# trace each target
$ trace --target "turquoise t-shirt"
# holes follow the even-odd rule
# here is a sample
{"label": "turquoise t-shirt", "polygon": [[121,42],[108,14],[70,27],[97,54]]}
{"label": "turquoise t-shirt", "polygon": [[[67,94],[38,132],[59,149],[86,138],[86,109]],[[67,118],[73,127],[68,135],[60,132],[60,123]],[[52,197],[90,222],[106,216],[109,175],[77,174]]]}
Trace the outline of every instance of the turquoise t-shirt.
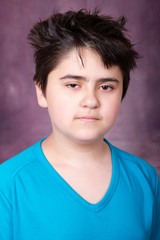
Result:
{"label": "turquoise t-shirt", "polygon": [[111,150],[112,158],[112,176],[109,188],[102,199],[98,203],[94,204],[90,203],[80,196],[59,174],[50,164],[45,157],[40,146],[43,139],[37,143],[16,156],[0,165],[0,240],[83,240],[160,240],[160,188],[158,176],[155,169],[146,162],[139,158],[123,151],[115,147],[108,142]]}

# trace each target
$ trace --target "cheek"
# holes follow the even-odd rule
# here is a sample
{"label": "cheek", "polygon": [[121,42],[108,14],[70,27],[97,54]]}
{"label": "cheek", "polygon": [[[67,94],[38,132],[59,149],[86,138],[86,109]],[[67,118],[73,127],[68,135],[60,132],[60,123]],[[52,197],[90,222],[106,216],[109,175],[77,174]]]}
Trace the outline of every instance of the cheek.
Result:
{"label": "cheek", "polygon": [[121,105],[121,103],[120,99],[112,99],[114,100],[110,100],[109,102],[106,103],[108,104],[104,104],[104,113],[108,119],[108,117],[115,119],[114,118],[118,117],[117,116]]}
{"label": "cheek", "polygon": [[54,120],[58,121],[62,121],[60,120],[64,121],[70,113],[72,109],[72,107],[71,102],[67,101],[67,97],[66,99],[62,94],[61,98],[59,95],[55,95],[54,98],[52,98],[48,99],[48,109],[50,117],[54,122]]}

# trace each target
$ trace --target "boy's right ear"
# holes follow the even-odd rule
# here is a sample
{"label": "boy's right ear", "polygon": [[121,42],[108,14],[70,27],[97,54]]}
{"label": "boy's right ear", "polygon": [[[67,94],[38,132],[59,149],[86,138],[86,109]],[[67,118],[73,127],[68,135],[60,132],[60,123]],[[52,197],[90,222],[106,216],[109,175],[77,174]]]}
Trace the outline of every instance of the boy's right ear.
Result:
{"label": "boy's right ear", "polygon": [[37,99],[39,106],[44,107],[42,108],[47,108],[48,106],[46,97],[45,97],[43,92],[40,86],[36,83],[35,85],[36,91]]}

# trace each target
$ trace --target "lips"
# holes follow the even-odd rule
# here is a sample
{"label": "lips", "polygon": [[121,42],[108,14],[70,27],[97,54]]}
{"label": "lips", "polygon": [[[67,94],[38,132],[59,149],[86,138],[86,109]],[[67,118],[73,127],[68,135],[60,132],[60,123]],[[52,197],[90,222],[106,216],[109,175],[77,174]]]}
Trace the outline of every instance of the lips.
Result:
{"label": "lips", "polygon": [[82,121],[91,122],[92,122],[100,120],[100,119],[95,116],[83,116],[81,117],[76,118],[80,120]]}

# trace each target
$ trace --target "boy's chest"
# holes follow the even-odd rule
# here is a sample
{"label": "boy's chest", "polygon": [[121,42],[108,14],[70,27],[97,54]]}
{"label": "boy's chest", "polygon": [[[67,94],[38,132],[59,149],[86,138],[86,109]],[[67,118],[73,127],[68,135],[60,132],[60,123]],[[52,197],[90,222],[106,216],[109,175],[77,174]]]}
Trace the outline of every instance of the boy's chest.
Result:
{"label": "boy's chest", "polygon": [[[135,203],[133,205],[133,196],[128,197],[128,191],[124,194],[119,194],[119,188],[116,192],[109,203],[99,211],[92,211],[87,204],[83,205],[83,202],[70,192],[69,189],[64,187],[64,185],[57,181],[52,182],[50,178],[40,177],[44,180],[42,185],[35,184],[36,187],[31,189],[25,189],[19,185],[16,195],[17,196],[15,208],[16,215],[14,215],[14,223],[16,240],[22,239],[26,240],[30,239],[41,240],[47,239],[48,240],[53,239],[60,240],[71,239],[83,240],[81,239],[96,240],[103,240],[107,239],[112,240],[117,240],[121,239],[128,240],[128,239],[133,240],[147,239],[144,234],[147,234],[145,227],[146,217],[148,222],[150,218],[145,212],[145,219],[141,212],[142,211],[137,211],[137,207],[140,210],[139,203],[141,207],[141,201],[138,201],[137,196],[134,196]],[[93,196],[93,192],[91,190],[88,194]],[[88,191],[88,187],[84,190]]]}
{"label": "boy's chest", "polygon": [[104,196],[107,191],[110,184],[112,173],[112,166],[111,164],[107,164],[107,166],[97,168],[97,169],[92,167],[88,169],[79,170],[71,168],[56,168],[56,166],[53,166],[56,170],[69,186],[78,194],[84,199],[90,203],[94,204],[99,202]]}

